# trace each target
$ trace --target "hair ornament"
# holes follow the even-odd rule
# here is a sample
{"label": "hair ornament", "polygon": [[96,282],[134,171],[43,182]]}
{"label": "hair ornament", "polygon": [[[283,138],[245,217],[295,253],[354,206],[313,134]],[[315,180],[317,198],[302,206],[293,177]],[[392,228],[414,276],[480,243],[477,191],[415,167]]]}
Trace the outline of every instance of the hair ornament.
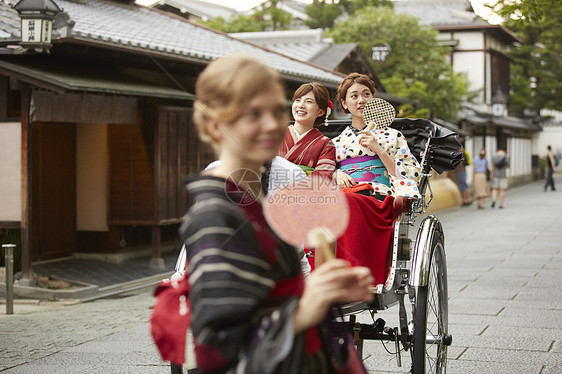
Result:
{"label": "hair ornament", "polygon": [[330,115],[333,109],[333,104],[331,100],[328,100],[328,106],[326,110],[326,112],[324,126],[328,126],[328,118]]}

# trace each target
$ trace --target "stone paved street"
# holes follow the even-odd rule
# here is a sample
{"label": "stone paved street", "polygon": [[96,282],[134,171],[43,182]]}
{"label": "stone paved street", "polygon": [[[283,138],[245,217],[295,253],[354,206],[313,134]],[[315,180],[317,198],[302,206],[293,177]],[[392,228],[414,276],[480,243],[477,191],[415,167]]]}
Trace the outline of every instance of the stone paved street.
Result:
{"label": "stone paved street", "polygon": [[169,366],[161,361],[149,335],[148,322],[150,315],[150,307],[154,301],[149,288],[128,294],[123,294],[114,299],[104,299],[91,302],[69,305],[62,303],[55,303],[39,306],[15,305],[15,315],[0,315],[0,373],[47,373],[51,374],[64,373],[169,373]]}
{"label": "stone paved street", "polygon": [[[490,209],[491,199],[487,199],[485,209],[479,211],[475,205],[434,213],[443,224],[448,267],[449,303],[449,331],[453,336],[453,344],[448,350],[449,361],[447,373],[456,374],[496,374],[500,373],[543,374],[562,373],[562,193],[558,191],[543,193],[541,181],[508,190],[503,209]],[[364,360],[372,373],[399,373],[408,371],[397,368],[394,356],[386,353],[379,342],[369,342],[365,349],[366,354],[372,354]],[[395,307],[376,316],[395,321],[393,326],[397,326],[397,312]],[[408,368],[409,354],[402,354],[404,366]],[[390,350],[394,350],[392,344],[386,344]],[[560,174],[555,181],[560,184]]]}
{"label": "stone paved street", "polygon": [[[448,374],[491,374],[506,373],[547,374],[562,373],[562,191],[543,193],[541,181],[510,189],[507,194],[504,209],[491,209],[489,198],[485,210],[477,210],[475,206],[452,209],[435,213],[443,223],[448,265],[449,295],[449,330],[453,337],[453,344],[449,350]],[[15,305],[16,315],[0,315],[0,373],[170,373],[169,366],[161,362],[148,333],[149,308],[154,302],[149,289],[87,303],[44,303],[40,305]],[[364,350],[365,363],[370,373],[408,373],[409,353],[403,353],[403,367],[398,369],[394,356],[386,353],[380,342],[366,342]],[[396,325],[397,307],[376,315],[383,316],[390,325]],[[562,187],[562,177],[558,174],[555,179],[557,185]],[[371,318],[364,313],[360,319]],[[387,349],[393,350],[392,345],[387,343]]]}

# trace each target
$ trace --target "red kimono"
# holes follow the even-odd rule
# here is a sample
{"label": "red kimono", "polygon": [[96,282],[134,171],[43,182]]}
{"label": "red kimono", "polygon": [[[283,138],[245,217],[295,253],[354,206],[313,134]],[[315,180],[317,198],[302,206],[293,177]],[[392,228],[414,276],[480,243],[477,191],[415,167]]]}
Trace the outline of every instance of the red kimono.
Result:
{"label": "red kimono", "polygon": [[389,247],[393,232],[393,223],[397,216],[394,206],[394,197],[388,196],[382,201],[377,200],[376,198],[354,193],[346,193],[350,211],[350,220],[347,230],[337,241],[336,257],[347,260],[354,266],[367,266],[375,279],[374,285],[385,283],[388,271],[388,259]]}
{"label": "red kimono", "polygon": [[280,149],[279,155],[289,161],[302,167],[306,170],[314,169],[311,174],[331,178],[336,166],[335,157],[335,148],[330,138],[323,135],[320,131],[315,128],[312,129],[298,141],[298,135],[293,126],[289,126]]}
{"label": "red kimono", "polygon": [[[336,257],[347,261],[353,266],[364,266],[369,268],[375,279],[373,285],[384,284],[388,273],[388,259],[389,247],[393,232],[393,224],[397,216],[394,206],[394,198],[390,196],[386,197],[384,201],[380,201],[373,197],[355,193],[345,193],[349,206],[350,219],[348,227],[342,236],[337,240]],[[308,257],[312,271],[315,267],[314,257]],[[311,249],[305,248],[305,252],[310,254]]]}

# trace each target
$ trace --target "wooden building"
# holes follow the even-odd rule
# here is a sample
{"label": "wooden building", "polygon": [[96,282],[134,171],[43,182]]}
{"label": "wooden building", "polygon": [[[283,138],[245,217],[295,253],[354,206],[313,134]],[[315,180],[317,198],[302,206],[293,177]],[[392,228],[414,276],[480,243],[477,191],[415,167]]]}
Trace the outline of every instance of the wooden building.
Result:
{"label": "wooden building", "polygon": [[150,255],[152,266],[162,266],[161,251],[163,247],[178,248],[177,226],[189,204],[183,181],[189,173],[198,172],[215,158],[211,149],[198,140],[191,118],[195,79],[209,62],[221,56],[237,53],[252,55],[280,71],[290,93],[303,82],[317,80],[334,89],[342,79],[340,74],[277,53],[194,24],[177,15],[136,5],[131,1],[92,0],[88,1],[54,0],[63,11],[55,18],[50,53],[31,53],[20,48],[20,21],[17,12],[11,7],[16,1],[0,2],[0,39],[0,174],[0,228],[21,229],[23,281],[32,277],[31,262],[71,256],[93,256],[117,263],[131,256]]}
{"label": "wooden building", "polygon": [[[533,140],[542,129],[530,118],[509,115],[507,108],[511,88],[510,79],[510,61],[506,53],[511,45],[520,41],[514,33],[503,25],[493,25],[476,15],[469,0],[449,0],[445,1],[419,0],[415,1],[401,0],[393,0],[394,8],[396,13],[405,13],[418,17],[420,25],[429,25],[439,32],[438,38],[442,44],[450,48],[448,61],[455,72],[466,74],[472,91],[478,93],[471,102],[466,102],[458,114],[458,126],[467,133],[465,149],[475,158],[481,148],[486,149],[489,162],[498,148],[504,148],[511,157],[511,164],[507,174],[511,185],[528,182],[533,179],[533,160],[537,151],[533,145]],[[472,169],[470,165],[466,176],[470,184],[472,177]]]}

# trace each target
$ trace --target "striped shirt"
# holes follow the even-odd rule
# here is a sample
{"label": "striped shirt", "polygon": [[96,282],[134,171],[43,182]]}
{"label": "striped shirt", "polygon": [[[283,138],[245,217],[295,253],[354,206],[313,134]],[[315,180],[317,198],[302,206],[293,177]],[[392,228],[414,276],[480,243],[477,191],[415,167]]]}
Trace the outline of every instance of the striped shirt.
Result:
{"label": "striped shirt", "polygon": [[210,176],[198,176],[189,180],[187,188],[196,201],[186,215],[180,231],[187,250],[192,318],[191,323],[198,369],[205,373],[320,373],[329,372],[328,363],[319,345],[310,355],[309,333],[294,335],[292,317],[304,288],[304,282],[295,248],[280,240],[267,225],[261,204],[245,196],[245,191],[230,181]]}

